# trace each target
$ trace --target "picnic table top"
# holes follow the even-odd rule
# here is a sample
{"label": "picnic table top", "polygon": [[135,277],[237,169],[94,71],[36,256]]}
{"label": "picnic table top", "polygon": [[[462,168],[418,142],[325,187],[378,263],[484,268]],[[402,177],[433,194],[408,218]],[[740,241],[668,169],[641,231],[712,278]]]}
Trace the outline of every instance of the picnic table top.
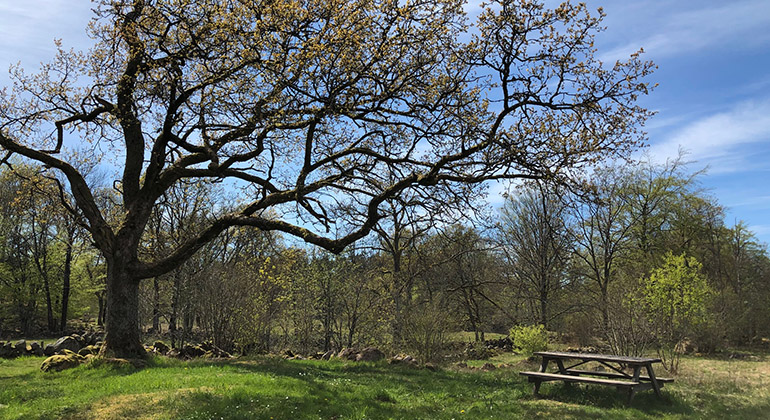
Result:
{"label": "picnic table top", "polygon": [[580,359],[586,361],[598,361],[631,364],[643,364],[660,363],[662,359],[656,358],[651,358],[635,357],[615,355],[571,352],[555,352],[546,351],[542,352],[535,352],[534,355],[550,359]]}

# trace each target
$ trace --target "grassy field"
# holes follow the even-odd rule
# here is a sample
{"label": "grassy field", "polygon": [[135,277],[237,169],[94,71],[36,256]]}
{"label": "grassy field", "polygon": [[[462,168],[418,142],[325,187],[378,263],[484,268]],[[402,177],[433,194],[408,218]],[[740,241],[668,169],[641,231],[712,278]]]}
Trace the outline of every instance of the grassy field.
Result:
{"label": "grassy field", "polygon": [[43,358],[24,358],[0,361],[0,419],[314,419],[408,419],[615,418],[619,419],[766,418],[770,412],[770,364],[766,354],[752,360],[733,361],[708,358],[686,358],[675,383],[665,388],[663,401],[650,392],[639,393],[631,407],[625,407],[623,396],[609,388],[544,384],[540,391],[544,398],[533,398],[531,386],[517,374],[519,370],[535,368],[520,357],[507,354],[491,361],[497,364],[505,363],[511,366],[491,371],[445,369],[434,371],[389,365],[385,363],[355,363],[289,360],[269,358],[185,362],[161,358],[151,359],[149,367],[143,369],[84,366],[57,373],[44,373],[38,370]]}

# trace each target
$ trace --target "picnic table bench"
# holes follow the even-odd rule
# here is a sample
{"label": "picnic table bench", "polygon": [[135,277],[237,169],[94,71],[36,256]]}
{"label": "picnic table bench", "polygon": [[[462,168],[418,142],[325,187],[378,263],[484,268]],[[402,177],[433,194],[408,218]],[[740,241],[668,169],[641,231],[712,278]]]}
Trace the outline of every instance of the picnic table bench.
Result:
{"label": "picnic table bench", "polygon": [[[533,354],[542,357],[542,363],[538,372],[524,371],[519,374],[528,377],[529,382],[534,383],[534,395],[538,394],[541,383],[551,381],[562,381],[566,383],[584,383],[612,386],[627,392],[629,405],[638,391],[649,389],[653,389],[658,397],[662,396],[659,390],[666,384],[674,381],[670,378],[657,378],[654,372],[653,363],[660,363],[661,359],[587,353],[559,352],[537,352]],[[596,362],[610,370],[603,371],[577,369],[589,362]],[[554,362],[558,370],[552,373],[547,372],[549,362]],[[572,365],[565,367],[565,360],[576,361]],[[633,373],[627,373],[621,369],[626,366],[631,369]],[[646,371],[644,376],[642,372],[642,367]]]}

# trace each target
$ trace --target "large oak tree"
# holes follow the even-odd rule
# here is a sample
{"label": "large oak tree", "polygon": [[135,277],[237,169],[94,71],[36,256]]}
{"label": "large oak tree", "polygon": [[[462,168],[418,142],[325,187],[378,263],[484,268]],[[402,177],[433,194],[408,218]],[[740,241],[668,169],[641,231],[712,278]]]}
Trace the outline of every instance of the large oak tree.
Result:
{"label": "large oak tree", "polygon": [[[84,53],[61,50],[55,59],[32,76],[13,68],[14,85],[0,95],[0,146],[4,151],[43,163],[62,179],[62,192],[106,259],[108,316],[103,353],[127,357],[143,355],[137,318],[138,282],[170,271],[223,231],[236,225],[281,232],[336,252],[368,234],[381,217],[380,205],[410,190],[440,196],[492,179],[541,178],[569,179],[576,169],[603,157],[624,154],[642,139],[637,129],[648,113],[636,104],[638,94],[648,92],[646,77],[653,66],[634,55],[625,62],[602,64],[595,56],[594,35],[601,30],[601,11],[593,17],[584,6],[566,3],[551,11],[534,0],[492,1],[469,26],[460,0],[100,0],[89,30],[96,44]],[[171,253],[157,258],[139,258],[138,250],[151,213],[166,190],[194,178],[217,182],[218,187],[240,192],[235,209],[231,202]],[[121,198],[118,218],[108,218],[81,168],[86,151],[118,168],[114,187]]]}

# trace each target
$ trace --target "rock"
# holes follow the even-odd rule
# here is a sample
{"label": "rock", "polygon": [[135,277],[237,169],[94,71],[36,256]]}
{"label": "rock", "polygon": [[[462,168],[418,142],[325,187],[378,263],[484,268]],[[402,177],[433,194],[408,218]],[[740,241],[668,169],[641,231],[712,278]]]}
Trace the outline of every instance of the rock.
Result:
{"label": "rock", "polygon": [[728,358],[731,359],[740,360],[749,359],[753,359],[754,357],[750,354],[746,353],[734,352],[730,354],[729,353]]}
{"label": "rock", "polygon": [[170,349],[170,347],[163,342],[161,341],[156,341],[153,345],[153,347],[154,351],[158,353],[163,355],[167,354]]}
{"label": "rock", "polygon": [[369,362],[382,360],[386,356],[383,352],[376,348],[372,347],[367,347],[362,350],[356,355],[355,360],[358,361]]}
{"label": "rock", "polygon": [[49,357],[43,362],[41,366],[41,370],[45,372],[54,371],[59,371],[71,368],[76,367],[82,363],[85,359],[73,353],[68,355],[54,355]]}
{"label": "rock", "polygon": [[[73,334],[69,337],[71,337],[77,341],[77,342],[81,349],[82,348],[87,346],[86,341],[84,337],[78,334]],[[74,350],[72,351],[76,351],[78,350]]]}
{"label": "rock", "polygon": [[32,342],[27,345],[30,347],[30,353],[36,356],[44,356],[44,353],[40,343],[36,342]]}
{"label": "rock", "polygon": [[344,348],[342,349],[341,349],[337,356],[339,358],[345,360],[355,360],[358,353],[358,350],[354,348]]}
{"label": "rock", "polygon": [[409,355],[400,354],[391,358],[388,362],[390,364],[403,364],[413,366],[415,366],[419,364],[418,360]]}
{"label": "rock", "polygon": [[326,352],[321,356],[321,360],[330,360],[333,355],[334,355],[334,351],[332,350],[330,350]]}
{"label": "rock", "polygon": [[458,362],[455,366],[459,368],[468,368],[468,367],[467,363],[463,362]]}
{"label": "rock", "polygon": [[93,345],[90,345],[85,347],[78,351],[78,355],[84,356],[98,354],[100,350],[101,349]]}
{"label": "rock", "polygon": [[485,363],[481,368],[481,370],[487,371],[491,371],[496,369],[496,367],[494,364],[490,363]]}
{"label": "rock", "polygon": [[183,357],[192,358],[201,357],[207,352],[199,346],[184,345],[181,351]]}
{"label": "rock", "polygon": [[69,350],[73,352],[79,351],[82,347],[74,337],[70,336],[66,336],[58,339],[53,345],[55,353],[60,353],[64,350]]}
{"label": "rock", "polygon": [[438,369],[439,368],[435,365],[431,363],[426,363],[422,366],[426,369],[432,371],[437,371]]}
{"label": "rock", "polygon": [[14,345],[15,349],[22,354],[28,353],[28,344],[27,344],[26,340],[22,339],[17,341]]}
{"label": "rock", "polygon": [[7,342],[6,347],[8,350],[8,355],[5,357],[13,358],[21,356],[25,349],[19,348],[16,347],[14,343]]}
{"label": "rock", "polygon": [[49,344],[45,346],[43,350],[43,354],[46,356],[51,356],[55,354],[56,352],[55,348],[54,348],[53,344]]}
{"label": "rock", "polygon": [[181,357],[181,352],[177,349],[170,349],[166,354],[167,358],[168,357],[178,358]]}
{"label": "rock", "polygon": [[289,359],[295,356],[295,354],[289,349],[287,349],[283,351],[281,355],[284,358]]}

